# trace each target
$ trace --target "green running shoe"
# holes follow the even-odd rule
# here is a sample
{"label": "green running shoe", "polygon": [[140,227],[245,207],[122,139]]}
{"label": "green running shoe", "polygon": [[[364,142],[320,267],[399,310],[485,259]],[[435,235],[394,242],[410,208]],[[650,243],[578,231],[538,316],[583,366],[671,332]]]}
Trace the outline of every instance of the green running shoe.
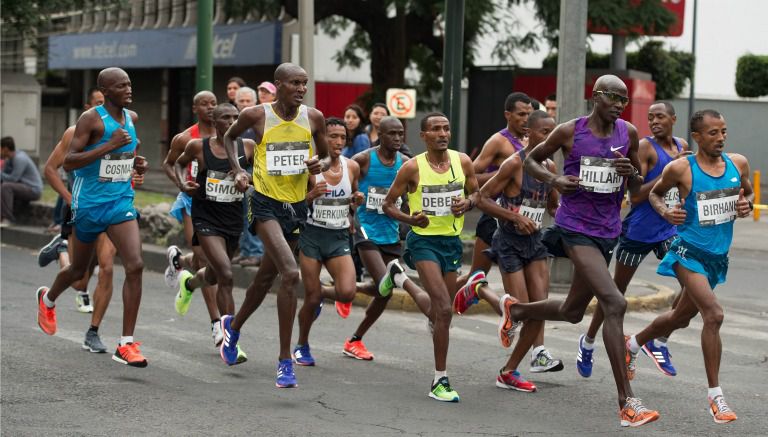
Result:
{"label": "green running shoe", "polygon": [[246,362],[248,359],[246,353],[241,349],[239,345],[236,346],[237,352],[237,357],[235,365],[236,364],[240,364]]}
{"label": "green running shoe", "polygon": [[398,264],[397,258],[387,263],[386,270],[386,274],[381,280],[379,284],[378,290],[380,295],[384,297],[388,296],[396,286],[394,279],[395,274],[404,274],[404,268]]}
{"label": "green running shoe", "polygon": [[433,385],[429,394],[428,395],[429,397],[439,401],[446,402],[459,402],[459,394],[454,390],[452,388],[447,377],[441,377],[437,383]]}
{"label": "green running shoe", "polygon": [[188,312],[192,297],[192,291],[187,289],[186,284],[187,279],[194,277],[191,273],[183,269],[179,276],[179,290],[176,296],[175,301],[175,308],[178,314],[184,315]]}

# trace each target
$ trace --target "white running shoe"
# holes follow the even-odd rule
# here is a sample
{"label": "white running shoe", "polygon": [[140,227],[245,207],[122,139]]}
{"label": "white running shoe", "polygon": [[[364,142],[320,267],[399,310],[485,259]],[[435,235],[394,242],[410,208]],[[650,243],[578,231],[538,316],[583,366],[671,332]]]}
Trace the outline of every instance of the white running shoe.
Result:
{"label": "white running shoe", "polygon": [[165,282],[168,287],[172,289],[177,289],[178,287],[179,274],[182,268],[180,262],[180,258],[182,254],[181,250],[177,246],[173,245],[167,248],[168,267],[166,268],[164,276]]}
{"label": "white running shoe", "polygon": [[223,331],[221,327],[221,321],[217,321],[212,324],[212,336],[214,343],[215,347],[219,347],[224,339],[224,335]]}
{"label": "white running shoe", "polygon": [[90,302],[90,298],[88,292],[77,292],[75,296],[77,311],[83,313],[93,313],[93,307]]}

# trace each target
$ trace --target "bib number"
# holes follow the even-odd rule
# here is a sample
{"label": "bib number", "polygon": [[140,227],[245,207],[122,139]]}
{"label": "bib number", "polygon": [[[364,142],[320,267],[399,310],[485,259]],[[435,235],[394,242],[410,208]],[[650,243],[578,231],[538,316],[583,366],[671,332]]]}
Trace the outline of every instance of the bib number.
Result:
{"label": "bib number", "polygon": [[623,185],[623,178],[617,174],[614,164],[615,160],[611,159],[582,156],[580,162],[580,186],[586,191],[598,193],[613,193],[621,190]]}
{"label": "bib number", "polygon": [[536,225],[539,230],[542,226],[544,215],[546,208],[546,202],[542,201],[537,201],[529,199],[523,199],[522,203],[520,206],[518,213],[528,218],[533,221]]}
{"label": "bib number", "polygon": [[99,172],[99,182],[124,182],[130,180],[132,176],[134,157],[133,152],[125,152],[117,154],[105,154],[100,161]]}
{"label": "bib number", "polygon": [[[379,187],[369,186],[366,201],[366,211],[379,214],[384,214],[382,208],[383,202],[388,192],[388,188],[383,187]],[[402,198],[398,198],[396,202],[396,207],[400,210],[402,203]]]}
{"label": "bib number", "polygon": [[739,193],[739,187],[729,188],[695,193],[697,201],[697,208],[699,220],[699,225],[703,227],[717,225],[733,221],[737,218],[736,206]]}
{"label": "bib number", "polygon": [[448,216],[453,215],[451,210],[452,200],[455,197],[463,197],[464,192],[462,183],[455,183],[443,185],[426,185],[422,186],[422,211],[425,215],[438,217],[443,216]]}
{"label": "bib number", "polygon": [[315,223],[328,228],[339,229],[343,229],[349,226],[348,221],[350,198],[319,198],[314,201],[313,207],[312,218]]}
{"label": "bib number", "polygon": [[205,191],[207,200],[216,202],[229,203],[243,200],[243,193],[239,192],[236,188],[235,182],[233,177],[227,173],[208,170],[207,173]]}
{"label": "bib number", "polygon": [[281,143],[268,143],[266,146],[266,166],[268,175],[277,176],[298,175],[307,171],[305,160],[309,159],[310,146],[308,142],[285,142]]}
{"label": "bib number", "polygon": [[677,187],[674,187],[665,193],[664,198],[664,202],[667,207],[670,208],[674,207],[680,204],[680,196],[679,191]]}
{"label": "bib number", "polygon": [[189,174],[190,180],[195,180],[197,176],[199,167],[198,164],[197,160],[192,160],[194,161],[191,161],[188,167]]}

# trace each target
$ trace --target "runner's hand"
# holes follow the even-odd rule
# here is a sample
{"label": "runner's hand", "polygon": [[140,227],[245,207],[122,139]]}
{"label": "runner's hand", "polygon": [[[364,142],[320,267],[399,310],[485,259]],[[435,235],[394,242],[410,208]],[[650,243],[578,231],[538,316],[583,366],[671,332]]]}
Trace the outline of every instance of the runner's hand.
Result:
{"label": "runner's hand", "polygon": [[672,207],[665,210],[663,216],[668,222],[674,225],[679,225],[683,224],[686,218],[686,212],[684,208],[685,199],[681,198],[680,203]]}
{"label": "runner's hand", "polygon": [[120,128],[115,130],[109,140],[108,143],[112,151],[123,146],[131,143],[132,139],[128,132],[124,129]]}
{"label": "runner's hand", "polygon": [[451,212],[456,217],[460,217],[468,210],[471,203],[469,199],[457,196],[452,197]]}
{"label": "runner's hand", "polygon": [[249,177],[245,171],[240,171],[234,178],[236,188],[239,192],[243,193],[247,191],[249,185],[248,181]]}
{"label": "runner's hand", "polygon": [[429,219],[422,211],[418,211],[413,213],[410,217],[411,219],[409,224],[412,226],[418,226],[416,227],[426,228],[429,224]]}
{"label": "runner's hand", "polygon": [[132,180],[134,187],[137,186],[142,185],[144,181],[144,174],[139,174],[137,170],[135,168],[132,172]]}
{"label": "runner's hand", "polygon": [[520,214],[516,214],[514,222],[515,229],[522,235],[530,235],[537,231],[538,227],[535,222],[528,217]]}
{"label": "runner's hand", "polygon": [[309,173],[314,175],[319,174],[323,171],[323,162],[319,160],[317,156],[313,156],[313,157],[309,159],[304,161],[307,166]]}
{"label": "runner's hand", "polygon": [[186,181],[182,184],[181,189],[182,191],[191,196],[193,196],[198,188],[199,190],[199,185],[197,182],[193,181]]}
{"label": "runner's hand", "polygon": [[149,166],[147,161],[145,157],[137,155],[134,159],[134,163],[133,167],[136,173],[143,176],[146,172]]}
{"label": "runner's hand", "polygon": [[310,198],[314,199],[325,196],[327,189],[327,181],[321,181],[316,183],[308,195]]}
{"label": "runner's hand", "polygon": [[365,195],[361,192],[357,191],[352,194],[352,202],[354,206],[359,206],[363,204],[365,200]]}
{"label": "runner's hand", "polygon": [[744,194],[744,190],[742,187],[740,190],[738,199],[736,205],[737,213],[739,218],[743,218],[748,216],[752,213],[752,209],[750,206],[749,201],[745,198]]}
{"label": "runner's hand", "polygon": [[630,159],[625,157],[619,151],[613,151],[614,155],[616,158],[614,161],[614,166],[618,175],[620,176],[627,177],[632,176],[636,170],[632,164]]}
{"label": "runner's hand", "polygon": [[574,193],[578,190],[580,178],[576,176],[572,175],[563,175],[557,177],[552,183],[552,187],[562,194],[570,194]]}

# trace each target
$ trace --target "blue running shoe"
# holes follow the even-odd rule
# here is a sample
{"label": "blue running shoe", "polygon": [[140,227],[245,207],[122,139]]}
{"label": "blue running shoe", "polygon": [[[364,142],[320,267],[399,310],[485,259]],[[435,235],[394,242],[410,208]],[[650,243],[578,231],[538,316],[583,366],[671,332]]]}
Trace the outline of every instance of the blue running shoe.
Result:
{"label": "blue running shoe", "polygon": [[676,370],[672,364],[670,358],[669,350],[666,346],[656,347],[653,339],[642,346],[642,349],[645,354],[653,360],[657,368],[663,373],[668,376],[676,376]]}
{"label": "blue running shoe", "polygon": [[293,353],[295,363],[302,366],[315,366],[315,361],[311,354],[309,344],[301,346],[297,345]]}
{"label": "blue running shoe", "polygon": [[321,300],[319,305],[316,307],[313,320],[318,320],[316,319],[320,316],[323,306],[323,301]]}
{"label": "blue running shoe", "polygon": [[224,332],[224,338],[220,347],[220,353],[221,357],[226,364],[230,366],[238,364],[245,361],[238,361],[239,350],[237,344],[240,333],[231,328],[232,315],[226,315],[221,318],[221,325]]}
{"label": "blue running shoe", "polygon": [[276,387],[281,388],[293,388],[297,386],[295,374],[293,368],[293,361],[289,358],[290,359],[279,360],[277,370]]}
{"label": "blue running shoe", "polygon": [[593,361],[592,354],[593,356],[593,350],[584,349],[583,345],[584,339],[587,335],[582,334],[579,339],[579,348],[577,356],[576,365],[578,372],[581,376],[586,378],[590,377],[592,373]]}

